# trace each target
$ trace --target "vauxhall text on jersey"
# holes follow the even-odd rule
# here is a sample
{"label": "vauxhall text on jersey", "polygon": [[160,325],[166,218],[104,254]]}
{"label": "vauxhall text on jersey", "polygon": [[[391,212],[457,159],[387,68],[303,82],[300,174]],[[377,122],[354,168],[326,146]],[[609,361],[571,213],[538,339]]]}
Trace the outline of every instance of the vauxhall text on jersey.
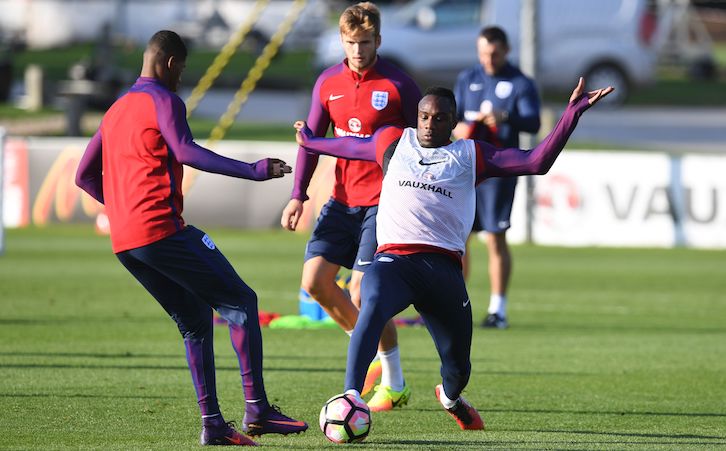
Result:
{"label": "vauxhall text on jersey", "polygon": [[[461,140],[447,145],[445,149],[422,147],[418,142],[415,129],[407,128],[403,132],[389,163],[383,184],[378,214],[377,238],[380,248],[392,244],[416,244],[436,247],[463,254],[468,234],[474,219],[475,199],[474,187],[476,177],[475,150],[473,141]],[[420,165],[420,161],[442,161],[439,165],[424,166]]]}

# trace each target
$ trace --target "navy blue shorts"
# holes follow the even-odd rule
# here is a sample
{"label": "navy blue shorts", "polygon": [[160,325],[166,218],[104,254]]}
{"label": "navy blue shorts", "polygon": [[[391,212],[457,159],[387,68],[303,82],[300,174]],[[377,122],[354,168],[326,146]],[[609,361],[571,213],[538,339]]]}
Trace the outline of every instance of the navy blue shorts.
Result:
{"label": "navy blue shorts", "polygon": [[305,261],[317,256],[321,256],[328,262],[359,271],[364,272],[371,263],[377,247],[376,234],[376,217],[379,206],[363,207],[348,207],[336,201],[331,198],[322,208],[314,230],[306,247]]}
{"label": "navy blue shorts", "polygon": [[476,212],[473,227],[473,231],[477,232],[482,231],[486,231],[492,233],[500,233],[510,228],[510,219],[515,192],[517,181],[517,177],[493,177],[485,180],[476,187]]}
{"label": "navy blue shorts", "polygon": [[412,304],[420,314],[433,339],[441,360],[441,373],[445,390],[449,396],[457,397],[466,385],[470,375],[470,354],[472,334],[472,309],[460,265],[449,256],[435,253],[400,255],[382,253],[375,256],[375,260],[362,280],[361,294],[362,306],[349,346],[346,375],[346,389],[355,388],[361,391],[369,363],[375,355],[380,337],[386,322]]}
{"label": "navy blue shorts", "polygon": [[257,295],[241,278],[208,235],[192,226],[188,226],[177,233],[148,245],[117,253],[117,258],[160,304],[177,324],[183,336],[194,338],[204,334],[212,324],[212,308],[216,309],[222,317],[235,324],[246,325],[250,329],[258,329]]}

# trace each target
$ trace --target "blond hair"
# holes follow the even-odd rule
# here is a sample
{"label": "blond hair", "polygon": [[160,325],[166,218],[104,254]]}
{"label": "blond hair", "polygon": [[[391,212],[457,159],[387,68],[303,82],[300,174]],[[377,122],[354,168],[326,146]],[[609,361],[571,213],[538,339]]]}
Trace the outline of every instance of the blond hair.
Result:
{"label": "blond hair", "polygon": [[359,32],[372,32],[374,36],[380,36],[380,13],[378,8],[373,2],[361,2],[347,8],[341,15],[339,22],[340,34],[351,34]]}

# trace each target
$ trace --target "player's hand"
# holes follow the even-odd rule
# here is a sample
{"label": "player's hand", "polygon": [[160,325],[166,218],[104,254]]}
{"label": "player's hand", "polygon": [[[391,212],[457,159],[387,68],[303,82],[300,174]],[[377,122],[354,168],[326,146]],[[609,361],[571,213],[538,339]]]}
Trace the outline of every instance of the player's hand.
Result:
{"label": "player's hand", "polygon": [[[601,88],[596,90],[587,92],[588,100],[591,106],[598,102],[601,99],[609,94],[615,90],[610,86],[606,88]],[[570,97],[569,101],[571,102],[579,97],[584,92],[585,82],[583,77],[580,77],[578,83],[576,87],[573,91]]]}
{"label": "player's hand", "polygon": [[305,121],[297,121],[294,123],[294,127],[296,130],[296,141],[300,146],[304,146],[306,138],[309,138],[313,136],[312,132],[307,125]]}
{"label": "player's hand", "polygon": [[479,121],[488,127],[495,127],[498,125],[497,116],[492,112],[488,112],[490,113],[479,113]]}
{"label": "player's hand", "polygon": [[273,158],[268,158],[268,178],[280,178],[284,176],[284,174],[292,172],[292,168],[284,161],[279,159]]}
{"label": "player's hand", "polygon": [[281,219],[281,226],[285,229],[291,231],[295,231],[299,221],[303,213],[303,201],[296,199],[291,199],[283,211]]}

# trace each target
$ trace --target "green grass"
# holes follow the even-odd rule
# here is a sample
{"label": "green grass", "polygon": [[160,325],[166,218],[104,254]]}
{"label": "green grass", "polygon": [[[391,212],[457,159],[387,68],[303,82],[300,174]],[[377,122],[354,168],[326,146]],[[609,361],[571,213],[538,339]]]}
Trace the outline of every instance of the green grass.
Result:
{"label": "green grass", "polygon": [[[224,137],[225,140],[252,140],[275,141],[295,141],[295,136],[292,124],[255,124],[235,122],[227,131]],[[201,119],[192,117],[189,121],[190,128],[197,142],[203,145],[218,121],[207,119]]]}
{"label": "green grass", "polygon": [[[670,73],[666,72],[657,77],[653,84],[634,89],[626,101],[625,106],[657,106],[680,107],[723,107],[726,96],[726,84],[723,77],[712,81],[694,81],[681,74]],[[563,102],[567,97],[569,93],[562,92],[546,91],[542,96],[545,102],[558,104]]]}
{"label": "green grass", "polygon": [[[17,52],[13,60],[15,77],[22,76],[28,64],[38,64],[43,68],[45,79],[52,81],[69,79],[68,69],[73,65],[82,61],[91,62],[94,57],[94,46],[90,44],[79,44],[58,49],[38,50],[28,50]],[[304,51],[284,51],[277,54],[265,72],[259,84],[276,85],[283,83],[292,88],[311,88],[317,76],[311,64],[312,53]],[[216,81],[216,86],[222,85],[238,88],[256,61],[257,56],[247,51],[239,51],[233,56]],[[187,59],[187,65],[183,77],[184,85],[193,87],[213,62],[219,51],[202,50],[192,48]],[[143,51],[142,47],[132,47],[116,46],[112,55],[118,70],[134,79],[140,71]]]}
{"label": "green grass", "polygon": [[722,70],[726,69],[726,42],[715,42],[714,45],[714,57],[716,61],[718,68],[719,66]]}
{"label": "green grass", "polygon": [[[410,404],[401,410],[375,415],[372,435],[355,449],[465,450],[480,449],[726,449],[726,252],[682,249],[580,249],[514,246],[515,268],[510,307],[511,329],[504,331],[475,330],[472,354],[472,378],[464,395],[479,409],[488,424],[486,432],[461,432],[435,402],[432,388],[438,381],[438,359],[427,331],[420,328],[399,328],[404,371],[414,393]],[[96,236],[88,226],[60,226],[43,229],[7,230],[5,253],[0,259],[0,381],[2,449],[127,449],[171,450],[198,449],[199,415],[176,326],[112,256],[107,238]],[[342,390],[347,337],[338,330],[299,331],[264,329],[265,379],[270,398],[290,414],[308,420],[312,429],[303,435],[286,437],[264,436],[258,441],[270,449],[335,449],[316,428],[318,412],[326,398]],[[261,310],[290,314],[297,312],[297,293],[306,235],[275,231],[208,230],[245,280],[259,293]],[[216,327],[219,399],[228,419],[241,420],[243,402],[238,371],[225,327]],[[487,293],[485,250],[478,241],[472,247],[475,263],[470,289],[477,321],[485,314]]]}
{"label": "green grass", "polygon": [[0,119],[32,119],[43,118],[55,115],[59,112],[49,108],[45,108],[39,111],[29,111],[3,103],[0,103]]}

